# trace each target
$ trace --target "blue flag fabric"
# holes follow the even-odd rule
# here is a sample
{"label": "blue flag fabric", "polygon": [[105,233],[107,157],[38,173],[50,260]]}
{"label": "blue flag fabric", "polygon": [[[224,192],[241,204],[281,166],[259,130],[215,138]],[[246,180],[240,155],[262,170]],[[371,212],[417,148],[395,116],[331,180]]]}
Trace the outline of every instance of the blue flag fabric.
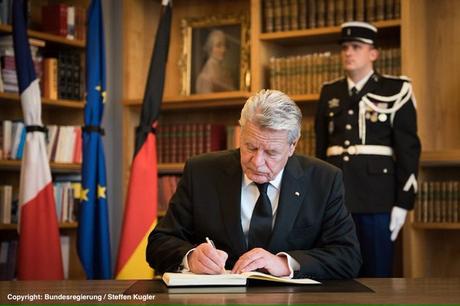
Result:
{"label": "blue flag fabric", "polygon": [[85,126],[83,130],[83,154],[82,177],[82,189],[79,212],[78,245],[79,256],[88,279],[108,279],[112,278],[108,212],[108,207],[106,191],[106,172],[104,151],[102,139],[102,130],[100,126],[102,119],[106,94],[105,56],[104,35],[101,0],[92,0],[88,12],[86,66],[87,70],[86,81],[86,89],[87,93],[84,118]]}

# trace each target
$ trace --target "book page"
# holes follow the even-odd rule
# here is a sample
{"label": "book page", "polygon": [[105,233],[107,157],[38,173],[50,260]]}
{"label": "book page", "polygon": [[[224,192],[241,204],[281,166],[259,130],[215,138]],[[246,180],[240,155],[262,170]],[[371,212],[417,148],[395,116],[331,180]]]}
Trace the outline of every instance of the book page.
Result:
{"label": "book page", "polygon": [[163,274],[163,280],[167,286],[199,286],[212,285],[210,286],[219,285],[246,285],[246,278],[261,280],[294,284],[322,284],[319,282],[308,278],[300,279],[291,279],[287,277],[278,277],[263,273],[254,271],[250,272],[246,272],[239,274],[233,274],[230,270],[226,270],[224,274],[213,275],[203,274],[195,274],[191,272],[177,273],[167,273]]}
{"label": "book page", "polygon": [[296,279],[295,279],[287,277],[279,277],[255,271],[250,271],[252,272],[245,272],[241,274],[248,278],[253,279],[263,280],[270,281],[287,283],[296,284],[322,284],[319,282],[308,278]]}
{"label": "book page", "polygon": [[162,278],[167,286],[186,286],[223,285],[246,285],[246,276],[239,274],[232,274],[230,270],[223,274],[212,275],[204,274],[195,274],[191,272],[177,273],[165,273]]}

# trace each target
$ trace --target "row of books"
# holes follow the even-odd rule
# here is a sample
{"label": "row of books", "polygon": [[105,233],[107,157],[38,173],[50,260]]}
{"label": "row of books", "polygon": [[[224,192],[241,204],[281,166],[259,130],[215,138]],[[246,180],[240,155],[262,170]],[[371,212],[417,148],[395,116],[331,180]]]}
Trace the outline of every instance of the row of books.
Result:
{"label": "row of books", "polygon": [[57,96],[60,99],[78,100],[79,101],[83,99],[84,95],[84,87],[83,58],[82,54],[78,50],[66,49],[60,49],[58,52],[57,57],[45,57],[44,62],[44,68],[43,70],[44,74],[43,83],[44,93],[49,93],[51,99],[53,99]]}
{"label": "row of books", "polygon": [[[67,181],[60,181],[57,178],[53,184],[53,188],[55,199],[57,218],[58,222],[75,222],[77,218],[78,205],[80,200],[81,183],[81,177],[77,180]],[[9,185],[0,185],[0,224],[18,224],[17,213],[17,195],[13,194],[13,186]]]}
{"label": "row of books", "polygon": [[66,182],[57,182],[53,184],[54,195],[55,197],[56,210],[58,222],[76,222],[77,220],[78,205],[80,200],[81,185],[80,181],[68,181]]}
{"label": "row of books", "polygon": [[82,131],[80,126],[66,126],[48,125],[47,149],[47,153],[50,161],[62,163],[82,163]]}
{"label": "row of books", "polygon": [[459,181],[423,181],[419,186],[419,191],[416,202],[415,211],[415,217],[417,222],[428,223],[447,223],[460,222],[459,216],[460,214],[460,191],[459,187],[460,183]]}
{"label": "row of books", "polygon": [[65,49],[61,49],[55,54],[51,54],[43,59],[42,95],[46,98],[53,99],[60,99],[77,100],[79,101],[83,99],[84,91],[83,57],[79,51]]}
{"label": "row of books", "polygon": [[[0,246],[0,280],[16,280],[16,275],[17,255],[18,241],[14,239],[10,240],[1,241]],[[64,279],[68,279],[69,277],[70,250],[71,246],[71,241],[70,236],[66,235],[60,235],[61,247],[61,251],[63,263]]]}
{"label": "row of books", "polygon": [[0,188],[0,223],[3,224],[11,224],[12,222],[12,218],[11,220],[12,215],[13,201],[13,187],[10,185],[1,185]]}
{"label": "row of books", "polygon": [[12,6],[13,0],[0,0],[0,24],[11,24],[12,22]]}
{"label": "row of books", "polygon": [[26,132],[24,124],[22,121],[16,121],[4,120],[0,126],[0,138],[1,142],[0,155],[0,159],[22,159],[24,147],[26,136]]}
{"label": "row of books", "polygon": [[309,94],[318,93],[323,83],[327,81],[335,79],[342,75],[342,69],[340,61],[340,55],[328,52],[316,53],[296,56],[282,57],[274,57],[270,58],[269,77],[270,88],[280,90],[288,94]]}
{"label": "row of books", "polygon": [[0,280],[11,280],[15,279],[16,274],[15,273],[16,269],[17,247],[18,245],[17,240],[4,240],[6,241],[1,241],[0,246]]}
{"label": "row of books", "polygon": [[378,59],[374,62],[374,69],[378,72],[382,74],[389,75],[396,75],[396,76],[401,74],[401,48],[384,48],[379,50],[379,55]]}
{"label": "row of books", "polygon": [[167,211],[169,203],[173,194],[175,193],[178,183],[180,179],[180,176],[174,175],[163,175],[158,178],[158,205],[157,210],[159,213],[163,213]]}
{"label": "row of books", "polygon": [[[82,163],[82,131],[80,126],[66,126],[48,125],[47,127],[48,131],[46,139],[47,139],[47,153],[50,161],[62,163]],[[18,160],[22,159],[26,135],[26,131],[24,123],[20,121],[16,121],[4,120],[0,126],[0,159],[14,159]]]}
{"label": "row of books", "polygon": [[204,123],[191,123],[187,124],[161,124],[157,130],[158,146],[157,144],[158,159],[159,163],[177,163],[184,162],[191,156],[208,152],[226,149],[227,138],[225,125]]}
{"label": "row of books", "polygon": [[[31,50],[34,66],[37,77],[40,81],[41,90],[43,97],[51,99],[65,99],[81,101],[83,99],[84,89],[83,57],[80,51],[69,49],[39,49],[37,45],[32,45]],[[18,93],[18,88],[16,68],[13,44],[11,35],[0,37],[0,51],[1,69],[0,92],[7,92]],[[45,46],[45,42],[41,41],[40,46]]]}
{"label": "row of books", "polygon": [[73,39],[86,40],[86,11],[83,7],[65,4],[66,3],[59,3],[55,4],[49,4],[42,7],[42,31],[65,37],[68,39]]}
{"label": "row of books", "polygon": [[311,156],[315,156],[315,139],[314,124],[313,120],[308,120],[310,121],[304,121],[302,122],[301,131],[301,136],[296,147],[296,153],[302,155]]}
{"label": "row of books", "polygon": [[241,127],[238,125],[233,125],[235,126],[230,125],[226,127],[227,137],[227,144],[226,148],[229,149],[238,148],[240,147],[240,143]]}
{"label": "row of books", "polygon": [[[312,94],[319,93],[321,87],[324,82],[330,81],[338,78],[343,75],[343,71],[339,53],[323,52],[325,53],[316,53],[285,57],[274,57],[270,58],[269,71],[269,82],[270,88],[278,89],[288,94]],[[380,56],[375,65],[376,71],[385,74],[397,75],[400,74],[400,48],[386,48],[380,50]]]}
{"label": "row of books", "polygon": [[346,21],[356,20],[372,22],[376,21],[396,19],[400,18],[400,0],[264,0],[262,13],[263,27],[264,32],[272,32],[296,30],[301,29],[337,26]]}
{"label": "row of books", "polygon": [[[227,126],[215,124],[193,123],[191,124],[169,124],[161,125],[158,129],[158,145],[157,150],[159,163],[179,163],[184,162],[191,156],[213,151],[236,148],[240,147],[240,137],[241,129],[239,125],[229,125]],[[313,156],[315,151],[315,141],[313,121],[303,121],[301,129],[301,137],[297,145],[296,152],[300,154]]]}
{"label": "row of books", "polygon": [[[13,44],[13,40],[11,35],[4,36],[0,36],[0,65],[1,69],[0,88],[0,92],[9,92],[18,93],[18,85],[14,52]],[[32,59],[37,77],[41,78],[43,69],[42,66],[42,57],[39,51],[38,45],[42,46],[45,43],[39,40],[34,39],[31,41],[35,44],[30,46],[31,51]]]}

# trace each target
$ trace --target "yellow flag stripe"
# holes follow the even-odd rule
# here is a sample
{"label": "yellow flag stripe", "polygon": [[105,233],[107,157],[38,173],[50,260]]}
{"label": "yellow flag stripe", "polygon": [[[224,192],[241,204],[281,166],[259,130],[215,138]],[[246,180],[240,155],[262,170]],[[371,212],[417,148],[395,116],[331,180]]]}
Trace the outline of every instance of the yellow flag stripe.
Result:
{"label": "yellow flag stripe", "polygon": [[154,274],[153,269],[147,264],[145,256],[146,252],[147,242],[148,236],[153,229],[157,225],[157,220],[155,220],[139,244],[118,274],[115,279],[124,280],[152,279]]}

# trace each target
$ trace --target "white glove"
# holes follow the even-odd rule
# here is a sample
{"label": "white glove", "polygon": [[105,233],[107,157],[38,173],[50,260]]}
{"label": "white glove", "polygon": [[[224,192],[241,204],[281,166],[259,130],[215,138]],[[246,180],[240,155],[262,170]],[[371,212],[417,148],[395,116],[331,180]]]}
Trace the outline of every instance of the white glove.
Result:
{"label": "white glove", "polygon": [[407,210],[403,208],[395,206],[394,206],[391,213],[391,219],[389,228],[392,233],[391,234],[391,241],[395,241],[402,226],[404,225],[407,214]]}

